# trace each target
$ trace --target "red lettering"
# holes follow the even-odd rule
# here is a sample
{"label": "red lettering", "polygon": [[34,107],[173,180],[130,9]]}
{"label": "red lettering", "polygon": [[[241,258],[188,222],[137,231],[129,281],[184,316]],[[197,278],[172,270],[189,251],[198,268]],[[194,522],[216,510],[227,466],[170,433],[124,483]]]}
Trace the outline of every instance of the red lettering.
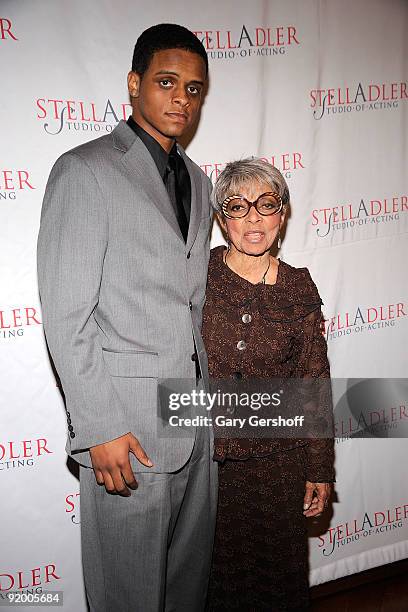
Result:
{"label": "red lettering", "polygon": [[206,31],[205,34],[205,41],[206,49],[210,50],[215,48],[211,45],[212,40],[211,36],[212,32],[213,31]]}
{"label": "red lettering", "polygon": [[312,212],[312,226],[317,225],[318,225],[319,220],[317,215],[318,211],[319,210],[315,209]]}
{"label": "red lettering", "polygon": [[10,452],[10,459],[16,459],[20,457],[20,454],[16,455],[12,454],[15,452],[13,450],[14,446],[14,442],[9,442]]}
{"label": "red lettering", "polygon": [[298,165],[299,166],[303,168],[306,167],[302,164],[301,160],[301,156],[302,157],[300,153],[294,153],[293,155],[294,165],[294,169],[297,169]]}
{"label": "red lettering", "polygon": [[[263,47],[265,44],[266,38],[266,34],[264,29],[262,28],[256,28],[255,33],[255,39],[256,43],[255,43],[257,47]],[[261,42],[260,35],[261,33],[263,37]]]}
{"label": "red lettering", "polygon": [[23,573],[24,572],[20,571],[17,573],[18,579],[19,589],[27,588],[31,585],[27,584],[23,584]]}
{"label": "red lettering", "polygon": [[328,105],[333,105],[335,104],[334,89],[328,89]]}
{"label": "red lettering", "polygon": [[210,174],[207,169],[212,167],[212,164],[204,164],[199,167],[204,171],[207,176],[210,176]]}
{"label": "red lettering", "polygon": [[97,118],[95,114],[95,104],[93,103],[91,103],[92,113],[93,120],[96,122],[102,122],[102,120]]}
{"label": "red lettering", "polygon": [[233,49],[237,48],[236,46],[232,44],[231,39],[231,32],[229,31],[227,31],[227,39],[228,49]]}
{"label": "red lettering", "polygon": [[225,49],[225,45],[221,45],[220,36],[220,31],[217,30],[216,33],[217,45],[217,49]]}
{"label": "red lettering", "polygon": [[300,44],[296,37],[296,28],[292,26],[289,26],[288,29],[288,43],[289,45],[292,43],[292,39],[297,44]]}
{"label": "red lettering", "polygon": [[48,99],[48,102],[53,104],[54,110],[54,117],[55,119],[59,119],[59,113],[58,104],[63,104],[63,101],[61,100]]}
{"label": "red lettering", "polygon": [[45,566],[45,574],[46,582],[50,582],[50,578],[49,577],[51,576],[56,579],[60,579],[60,577],[55,574],[56,568],[54,564],[50,564]]}
{"label": "red lettering", "polygon": [[14,327],[22,327],[22,323],[20,322],[21,320],[20,309],[14,309],[12,310],[14,322]]}
{"label": "red lettering", "polygon": [[37,456],[39,456],[41,455],[41,451],[43,451],[49,454],[53,454],[51,453],[53,452],[46,448],[47,440],[45,439],[38,439],[36,440],[37,444]]}
{"label": "red lettering", "polygon": [[[367,311],[367,322],[370,323],[375,322],[378,316],[378,312],[376,308],[372,307],[369,307]],[[373,311],[374,315],[373,314],[374,318],[371,318],[371,311]]]}
{"label": "red lettering", "polygon": [[[371,200],[370,203],[371,215],[376,216],[380,214],[381,212],[381,202],[376,200]],[[375,205],[378,205],[377,211],[375,211],[376,207]]]}
{"label": "red lettering", "polygon": [[6,18],[0,18],[0,39],[5,40],[7,35],[11,38],[16,41],[18,40],[14,35],[11,30],[12,25],[10,20]]}
{"label": "red lettering", "polygon": [[17,173],[18,174],[19,186],[20,189],[24,189],[23,184],[27,185],[30,189],[35,189],[35,187],[31,185],[28,181],[29,176],[28,172],[27,172],[23,170],[18,170]]}
{"label": "red lettering", "polygon": [[13,190],[14,186],[12,180],[12,170],[3,170],[4,185],[4,189],[7,190]]}
{"label": "red lettering", "polygon": [[[34,308],[25,308],[26,320],[27,326],[31,325],[30,320],[30,319],[34,321],[37,324],[42,324],[40,323],[42,322],[35,318],[36,313],[36,309]],[[33,314],[28,314],[31,312]]]}
{"label": "red lettering", "polygon": [[23,449],[23,456],[24,458],[28,457],[32,457],[31,440],[24,440],[22,441]]}
{"label": "red lettering", "polygon": [[386,96],[386,84],[382,84],[382,100],[389,100],[389,97]]}
{"label": "red lettering", "polygon": [[75,113],[75,101],[69,100],[66,101],[67,105],[68,114],[67,119],[70,120],[75,120],[76,118],[77,117],[72,114]]}
{"label": "red lettering", "polygon": [[[89,117],[85,117],[84,108],[84,104],[82,101],[80,102],[79,103],[81,114],[81,120],[87,122],[85,121],[90,121],[90,119]],[[123,117],[125,121],[127,118],[125,115]],[[123,104],[122,106],[124,106]]]}
{"label": "red lettering", "polygon": [[[13,588],[14,584],[14,579],[12,575],[8,574],[0,574],[0,592],[3,591],[7,591]],[[3,577],[6,577],[10,582],[10,586],[6,587],[2,580]]]}
{"label": "red lettering", "polygon": [[397,319],[400,316],[406,316],[406,314],[403,309],[404,305],[403,303],[397,303]]}
{"label": "red lettering", "polygon": [[35,568],[31,570],[32,578],[32,585],[30,586],[37,586],[41,584],[40,573],[40,568]]}
{"label": "red lettering", "polygon": [[45,99],[37,99],[36,103],[38,108],[43,112],[43,114],[42,116],[38,114],[37,113],[37,118],[42,119],[46,118],[47,114],[45,107],[44,107],[39,103],[41,102],[45,103]]}

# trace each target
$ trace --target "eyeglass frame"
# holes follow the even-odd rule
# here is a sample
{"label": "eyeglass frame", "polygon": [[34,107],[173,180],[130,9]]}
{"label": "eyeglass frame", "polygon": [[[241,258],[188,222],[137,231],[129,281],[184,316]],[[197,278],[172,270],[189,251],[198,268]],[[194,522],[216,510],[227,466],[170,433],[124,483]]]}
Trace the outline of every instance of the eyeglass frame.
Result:
{"label": "eyeglass frame", "polygon": [[[278,193],[274,192],[265,192],[258,197],[255,201],[250,201],[242,195],[233,195],[226,197],[221,204],[221,208],[223,215],[227,218],[235,220],[245,218],[249,213],[253,205],[258,214],[262,216],[272,216],[281,212],[283,208],[283,204],[282,197]],[[225,208],[228,203],[234,199],[244,200],[249,206],[248,210],[243,216],[239,217],[233,217],[225,212]],[[279,208],[273,212],[269,214],[262,213],[257,209],[257,204],[260,199],[266,196],[273,196],[279,203]]]}

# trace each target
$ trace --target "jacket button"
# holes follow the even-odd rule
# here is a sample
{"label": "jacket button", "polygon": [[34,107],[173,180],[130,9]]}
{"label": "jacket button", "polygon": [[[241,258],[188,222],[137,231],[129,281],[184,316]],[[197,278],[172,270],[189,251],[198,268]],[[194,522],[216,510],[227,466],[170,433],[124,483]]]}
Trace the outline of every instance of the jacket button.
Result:
{"label": "jacket button", "polygon": [[237,343],[237,346],[238,350],[244,350],[246,347],[247,346],[245,341],[241,340]]}
{"label": "jacket button", "polygon": [[69,419],[70,416],[70,412],[67,411],[66,414]]}
{"label": "jacket button", "polygon": [[251,315],[248,313],[244,313],[242,316],[242,322],[245,323],[250,323],[252,319]]}
{"label": "jacket button", "polygon": [[241,372],[237,371],[238,372],[234,372],[233,375],[232,375],[235,380],[241,380],[242,378],[243,377]]}
{"label": "jacket button", "polygon": [[75,434],[72,430],[70,433],[70,437],[73,438],[75,438]]}
{"label": "jacket button", "polygon": [[71,425],[71,421],[72,422],[70,418],[68,416],[67,421],[67,422],[70,426]]}
{"label": "jacket button", "polygon": [[198,358],[197,353],[193,353],[191,356],[191,360],[195,362],[199,359]]}
{"label": "jacket button", "polygon": [[68,430],[71,432],[72,432],[74,428],[73,427],[70,423],[68,426]]}
{"label": "jacket button", "polygon": [[193,306],[191,301],[190,300],[188,305],[191,312],[192,310],[192,308]]}

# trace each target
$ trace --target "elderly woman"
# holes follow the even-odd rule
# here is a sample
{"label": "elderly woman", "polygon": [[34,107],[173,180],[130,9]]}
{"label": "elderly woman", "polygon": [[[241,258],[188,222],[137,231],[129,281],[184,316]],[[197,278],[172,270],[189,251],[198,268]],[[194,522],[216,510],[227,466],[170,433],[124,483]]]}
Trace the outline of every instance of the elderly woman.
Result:
{"label": "elderly woman", "polygon": [[[289,202],[288,187],[281,173],[263,160],[253,158],[229,163],[217,179],[213,194],[213,204],[229,247],[216,247],[211,253],[203,325],[203,336],[208,354],[210,376],[214,379],[228,379],[244,386],[255,379],[326,378],[330,376],[326,345],[321,329],[321,298],[307,269],[294,267],[270,255],[275,243],[280,247],[280,234]],[[215,428],[215,458],[219,463],[219,498],[216,535],[210,585],[209,610],[272,611],[308,609],[308,558],[306,518],[319,515],[327,505],[333,474],[333,440],[329,438],[311,439],[288,438],[284,439],[219,437]],[[330,397],[327,405],[319,408],[332,421]]]}

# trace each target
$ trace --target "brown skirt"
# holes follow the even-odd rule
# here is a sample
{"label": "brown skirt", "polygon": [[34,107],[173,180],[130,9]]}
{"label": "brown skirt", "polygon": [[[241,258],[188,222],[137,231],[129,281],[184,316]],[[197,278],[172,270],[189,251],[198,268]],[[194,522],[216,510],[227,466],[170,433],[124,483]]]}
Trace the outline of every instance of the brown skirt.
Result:
{"label": "brown skirt", "polygon": [[227,460],[219,466],[219,496],[215,542],[209,592],[209,611],[234,610],[242,612],[309,610],[308,573],[308,552],[306,520],[303,514],[303,499],[305,491],[304,450],[298,447],[283,454],[260,458],[252,458],[243,461]]}

